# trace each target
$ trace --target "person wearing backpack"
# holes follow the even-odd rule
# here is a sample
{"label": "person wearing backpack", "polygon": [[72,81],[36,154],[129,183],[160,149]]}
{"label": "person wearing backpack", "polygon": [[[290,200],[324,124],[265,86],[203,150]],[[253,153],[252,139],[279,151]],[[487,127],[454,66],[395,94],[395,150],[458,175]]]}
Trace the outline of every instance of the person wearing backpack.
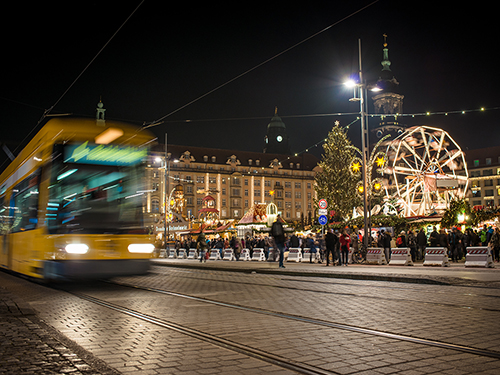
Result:
{"label": "person wearing backpack", "polygon": [[275,244],[279,251],[279,268],[285,268],[283,263],[284,257],[284,248],[285,238],[284,231],[280,214],[278,214],[276,220],[272,225],[271,230],[271,235],[273,238]]}

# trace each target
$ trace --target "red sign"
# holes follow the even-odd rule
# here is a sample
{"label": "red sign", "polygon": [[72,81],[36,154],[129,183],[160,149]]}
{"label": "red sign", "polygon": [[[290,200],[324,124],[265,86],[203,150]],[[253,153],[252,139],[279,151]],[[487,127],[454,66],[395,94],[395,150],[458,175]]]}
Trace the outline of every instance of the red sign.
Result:
{"label": "red sign", "polygon": [[328,205],[326,200],[324,199],[320,199],[318,203],[319,203],[319,208],[322,209],[326,209]]}

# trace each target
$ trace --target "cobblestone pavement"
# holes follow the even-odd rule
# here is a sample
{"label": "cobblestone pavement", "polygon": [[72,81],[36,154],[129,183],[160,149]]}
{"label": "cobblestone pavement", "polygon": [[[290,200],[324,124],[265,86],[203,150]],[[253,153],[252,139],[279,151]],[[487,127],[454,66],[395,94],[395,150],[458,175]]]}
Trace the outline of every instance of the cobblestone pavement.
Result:
{"label": "cobblestone pavement", "polygon": [[[500,352],[500,288],[491,287],[496,276],[489,276],[487,281],[469,286],[460,282],[454,285],[436,285],[353,279],[334,279],[310,275],[242,273],[204,269],[154,267],[150,275],[115,279],[119,282],[170,291],[166,294],[114,285],[93,284],[74,286],[72,292],[81,293],[121,306],[249,348],[253,348],[287,362],[302,363],[325,373],[340,374],[430,374],[500,374],[499,357],[479,355],[457,350],[349,330],[344,325],[475,348],[496,353]],[[83,351],[90,353],[120,373],[157,374],[207,374],[214,373],[237,374],[289,374],[295,372],[278,364],[198,338],[100,306],[71,294],[0,274],[0,280],[6,289],[25,300],[43,322],[58,331]],[[207,302],[226,303],[225,307]],[[254,310],[241,310],[240,305]],[[202,297],[193,300],[185,296]]]}
{"label": "cobblestone pavement", "polygon": [[[0,288],[0,374],[118,374],[112,369],[107,367],[104,363],[63,337],[56,331],[39,320],[34,311],[28,304],[4,288]],[[0,280],[5,275],[0,274]]]}

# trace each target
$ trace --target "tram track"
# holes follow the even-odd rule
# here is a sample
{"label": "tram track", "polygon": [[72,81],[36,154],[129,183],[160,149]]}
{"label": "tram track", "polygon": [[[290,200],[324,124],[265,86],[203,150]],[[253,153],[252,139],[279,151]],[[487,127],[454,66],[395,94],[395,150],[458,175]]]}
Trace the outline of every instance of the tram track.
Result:
{"label": "tram track", "polygon": [[[500,352],[416,337],[377,330],[364,327],[344,324],[312,318],[268,310],[213,300],[208,298],[194,296],[177,292],[114,281],[107,281],[106,284],[166,295],[173,297],[186,299],[226,308],[230,308],[251,313],[268,316],[335,329],[400,341],[443,349],[451,350],[500,360]],[[206,341],[218,346],[259,359],[278,366],[304,374],[335,374],[336,372],[298,362],[269,353],[264,353],[261,349],[254,348],[208,333],[197,330],[169,321],[164,320],[153,316],[82,293],[66,290],[77,297],[124,314],[134,317],[153,324],[185,334],[191,337]]]}
{"label": "tram track", "polygon": [[[376,296],[365,294],[349,292],[342,292],[330,291],[307,288],[303,288],[287,286],[250,282],[239,281],[239,284],[253,286],[257,286],[268,287],[287,290],[292,290],[315,293],[333,295],[354,297],[389,301],[418,303],[428,305],[452,307],[453,308],[473,310],[480,310],[500,313],[500,308],[475,307],[462,304],[450,303],[445,302],[415,301],[417,300],[410,301],[406,298],[402,298],[382,296]],[[221,282],[226,282],[222,280],[216,280],[194,276],[180,276],[204,281]],[[462,294],[463,295],[475,296],[496,299],[500,298],[500,296],[498,296],[487,294],[469,294]],[[344,286],[347,284],[321,281],[314,281],[315,284],[340,285]],[[291,279],[279,278],[279,280],[306,283],[312,283],[311,281]],[[389,286],[384,288],[403,290],[407,290],[409,288],[405,288]],[[357,284],[349,284],[350,287],[355,286]],[[428,292],[435,294],[435,290],[434,292]]]}

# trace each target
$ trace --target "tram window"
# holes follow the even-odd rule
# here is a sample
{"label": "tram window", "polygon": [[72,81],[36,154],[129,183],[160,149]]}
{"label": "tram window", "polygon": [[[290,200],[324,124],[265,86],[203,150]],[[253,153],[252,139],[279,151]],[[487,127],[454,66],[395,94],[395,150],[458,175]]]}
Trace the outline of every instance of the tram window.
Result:
{"label": "tram window", "polygon": [[34,229],[37,227],[38,219],[38,203],[39,195],[40,173],[40,169],[15,186],[12,193],[10,206],[13,216],[12,232],[19,232]]}
{"label": "tram window", "polygon": [[60,234],[69,233],[128,233],[143,229],[142,214],[142,205],[143,193],[146,189],[142,181],[143,170],[142,166],[128,167],[68,164],[61,170],[54,168],[47,209],[47,220],[49,233],[56,233]]}
{"label": "tram window", "polygon": [[5,205],[5,196],[1,196],[3,197],[0,197],[0,235],[3,235],[7,233],[7,229],[9,225],[9,222],[8,209]]}

